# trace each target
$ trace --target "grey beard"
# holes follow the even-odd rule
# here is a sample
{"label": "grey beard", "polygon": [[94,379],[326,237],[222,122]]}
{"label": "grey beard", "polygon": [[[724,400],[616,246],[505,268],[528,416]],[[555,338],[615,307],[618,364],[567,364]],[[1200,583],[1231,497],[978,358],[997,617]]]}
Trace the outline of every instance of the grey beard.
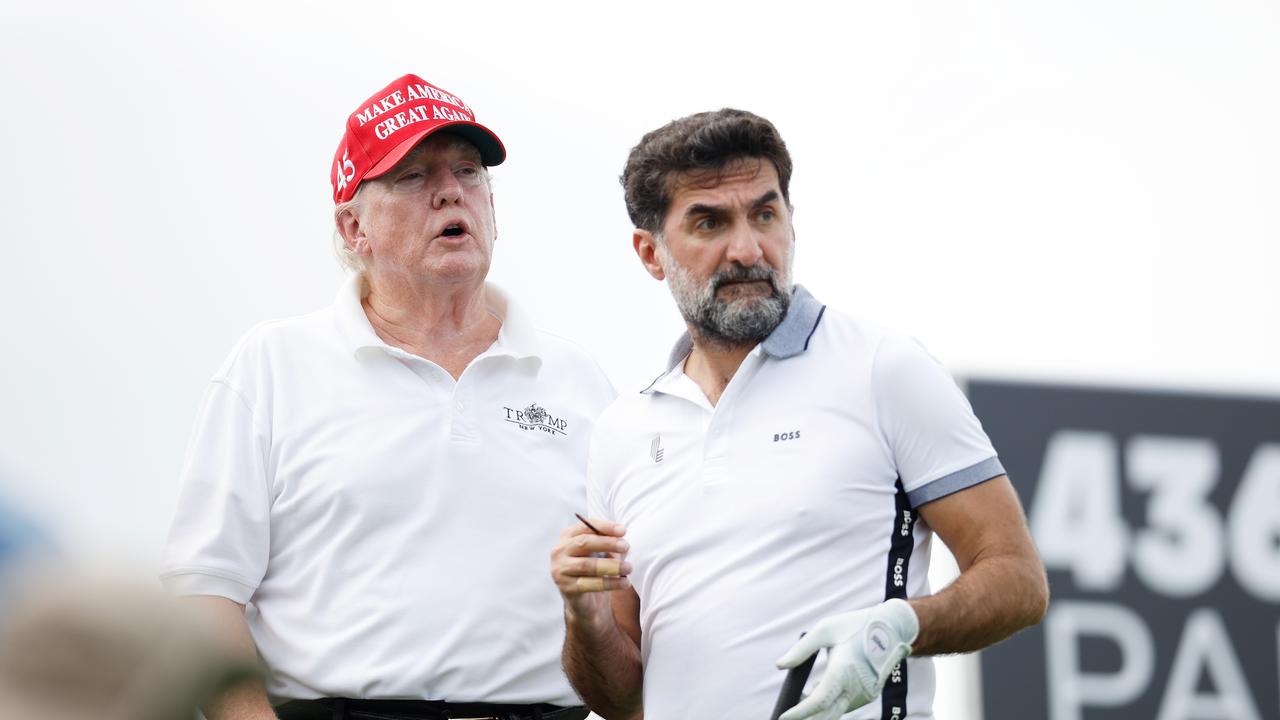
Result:
{"label": "grey beard", "polygon": [[[668,282],[679,309],[699,340],[718,347],[730,348],[756,344],[769,336],[784,318],[791,300],[791,289],[789,277],[778,278],[774,269],[766,265],[747,267],[735,264],[713,275],[704,286],[698,287],[683,267],[668,261]],[[724,301],[717,296],[718,289],[726,282],[767,280],[772,288],[770,296]]]}

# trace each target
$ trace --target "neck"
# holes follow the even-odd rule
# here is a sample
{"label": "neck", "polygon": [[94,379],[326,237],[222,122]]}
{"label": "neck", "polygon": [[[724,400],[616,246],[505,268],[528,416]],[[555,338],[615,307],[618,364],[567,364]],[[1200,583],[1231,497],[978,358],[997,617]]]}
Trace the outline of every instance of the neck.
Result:
{"label": "neck", "polygon": [[694,345],[685,365],[684,372],[697,383],[714,407],[745,358],[759,342],[738,345],[725,345],[708,341],[690,328],[690,334],[693,339]]}
{"label": "neck", "polygon": [[366,276],[368,292],[362,303],[366,315],[376,333],[384,342],[439,364],[457,378],[465,367],[496,339],[501,322],[487,310],[483,281],[444,287],[388,283]]}

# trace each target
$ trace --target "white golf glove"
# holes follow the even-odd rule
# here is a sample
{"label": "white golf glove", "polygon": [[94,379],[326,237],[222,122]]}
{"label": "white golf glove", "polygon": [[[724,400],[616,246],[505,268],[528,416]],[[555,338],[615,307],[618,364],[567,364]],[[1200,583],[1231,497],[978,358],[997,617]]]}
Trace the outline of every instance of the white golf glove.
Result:
{"label": "white golf glove", "polygon": [[811,695],[780,716],[779,720],[833,720],[852,710],[865,705],[880,694],[892,670],[910,654],[919,629],[917,616],[909,604],[902,599],[892,599],[871,608],[825,617],[776,662],[781,669],[795,667],[822,648],[828,648],[827,666],[824,675]]}

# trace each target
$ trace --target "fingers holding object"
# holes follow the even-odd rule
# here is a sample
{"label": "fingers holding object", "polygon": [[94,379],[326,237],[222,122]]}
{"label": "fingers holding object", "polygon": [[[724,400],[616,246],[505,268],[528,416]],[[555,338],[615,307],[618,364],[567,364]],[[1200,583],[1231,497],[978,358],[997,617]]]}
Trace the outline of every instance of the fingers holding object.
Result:
{"label": "fingers holding object", "polygon": [[776,662],[778,669],[789,669],[797,666],[824,647],[822,640],[817,633],[812,632],[803,636],[780,658]]}
{"label": "fingers holding object", "polygon": [[631,564],[618,558],[606,557],[570,557],[564,559],[559,568],[559,573],[562,585],[580,592],[597,592],[628,587],[630,583],[620,584],[616,580],[624,580],[632,569]]}
{"label": "fingers holding object", "polygon": [[630,587],[630,580],[625,577],[580,577],[576,577],[575,590],[580,593],[604,592],[625,589]]}
{"label": "fingers holding object", "polygon": [[579,534],[568,539],[565,544],[569,555],[577,557],[587,557],[602,553],[623,556],[630,550],[629,542],[623,538],[619,537],[590,534]]}
{"label": "fingers holding object", "polygon": [[[582,526],[580,530],[570,527],[565,530],[551,556],[551,567],[553,579],[566,596],[630,588],[630,584],[626,577],[632,570],[631,564],[625,560],[625,554],[630,549],[628,541],[619,536],[596,534]],[[616,525],[602,522],[601,524],[613,529]]]}
{"label": "fingers holding object", "polygon": [[566,539],[570,537],[582,534],[590,534],[605,537],[624,537],[627,528],[623,524],[601,519],[591,518],[589,527],[583,522],[578,522],[563,529],[560,535],[561,539]]}
{"label": "fingers holding object", "polygon": [[585,577],[614,577],[630,575],[632,565],[621,558],[607,557],[597,557],[581,558],[574,562],[574,575]]}
{"label": "fingers holding object", "polygon": [[553,576],[562,593],[566,595],[612,591],[631,587],[630,582],[626,576],[632,571],[630,563],[614,558],[596,558],[592,557],[580,558],[565,557],[558,566],[553,567]]}
{"label": "fingers holding object", "polygon": [[779,720],[834,720],[844,714],[847,704],[847,700],[831,677],[825,676],[813,692],[792,708],[780,716]]}

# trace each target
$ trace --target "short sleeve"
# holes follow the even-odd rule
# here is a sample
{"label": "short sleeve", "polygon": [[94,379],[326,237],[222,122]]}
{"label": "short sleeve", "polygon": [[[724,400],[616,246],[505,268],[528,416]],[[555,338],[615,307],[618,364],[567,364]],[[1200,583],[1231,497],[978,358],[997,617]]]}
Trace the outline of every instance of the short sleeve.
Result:
{"label": "short sleeve", "polygon": [[902,336],[885,337],[877,349],[872,372],[873,396],[881,429],[911,503],[915,507],[1001,475],[1004,471],[989,440],[963,393],[941,365],[914,339]]}
{"label": "short sleeve", "polygon": [[166,588],[177,595],[217,595],[243,604],[249,601],[265,573],[269,556],[269,520],[270,498],[265,460],[269,442],[265,426],[243,394],[223,379],[214,379],[206,390],[192,433],[181,477],[178,503],[163,556],[161,578]]}
{"label": "short sleeve", "polygon": [[609,476],[602,466],[600,455],[602,450],[601,434],[598,425],[590,443],[587,457],[586,476],[587,516],[607,519],[612,521],[616,520],[611,509],[606,506],[605,498],[607,493],[606,486]]}

